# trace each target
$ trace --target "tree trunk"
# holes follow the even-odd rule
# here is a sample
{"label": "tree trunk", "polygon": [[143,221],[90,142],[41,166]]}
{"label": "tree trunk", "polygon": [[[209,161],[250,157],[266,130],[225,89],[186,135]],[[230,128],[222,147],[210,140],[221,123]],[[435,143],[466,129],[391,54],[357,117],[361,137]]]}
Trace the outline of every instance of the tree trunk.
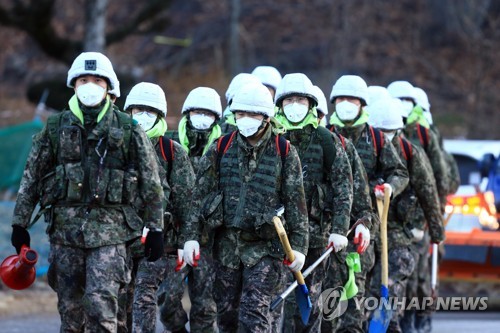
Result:
{"label": "tree trunk", "polygon": [[85,23],[84,51],[104,52],[106,43],[105,35],[106,29],[106,11],[108,3],[108,0],[87,0],[85,3],[86,25]]}

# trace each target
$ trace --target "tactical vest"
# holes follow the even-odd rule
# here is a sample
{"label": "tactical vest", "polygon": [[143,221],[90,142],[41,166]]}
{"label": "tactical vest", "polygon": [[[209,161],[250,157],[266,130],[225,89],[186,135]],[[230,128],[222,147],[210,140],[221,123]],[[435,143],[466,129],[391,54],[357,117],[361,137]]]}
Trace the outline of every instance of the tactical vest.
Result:
{"label": "tactical vest", "polygon": [[322,127],[318,127],[312,134],[310,143],[305,152],[299,152],[302,166],[304,187],[307,203],[309,218],[317,222],[321,222],[328,219],[323,217],[325,210],[332,211],[331,202],[331,193],[328,193],[329,188],[328,183],[330,179],[330,175],[333,162],[336,155],[335,146],[335,142],[336,138],[329,131]]}
{"label": "tactical vest", "polygon": [[239,148],[236,140],[233,140],[225,153],[221,156],[219,174],[220,172],[220,188],[223,192],[224,202],[224,223],[226,227],[232,227],[246,231],[259,233],[259,229],[266,224],[272,223],[272,218],[277,207],[281,205],[281,197],[277,194],[281,192],[282,176],[282,162],[278,151],[272,137],[267,143],[262,154],[257,162],[257,167],[249,180],[245,181],[240,173],[238,157]]}
{"label": "tactical vest", "polygon": [[355,144],[355,147],[362,161],[368,176],[368,180],[372,180],[377,179],[380,175],[377,174],[379,168],[378,165],[378,156],[380,152],[378,152],[376,146],[375,141],[373,137],[370,132],[370,127],[366,125],[366,130],[363,131],[359,139]]}
{"label": "tactical vest", "polygon": [[133,163],[134,159],[129,156],[129,147],[132,128],[132,119],[124,113],[111,109],[101,121],[109,121],[108,128],[102,136],[95,139],[88,139],[86,132],[80,123],[75,124],[72,112],[67,110],[48,119],[47,129],[56,161],[53,194],[51,198],[46,198],[42,205],[52,204],[77,206],[84,205],[102,207],[128,205],[134,200],[137,187],[137,172]]}

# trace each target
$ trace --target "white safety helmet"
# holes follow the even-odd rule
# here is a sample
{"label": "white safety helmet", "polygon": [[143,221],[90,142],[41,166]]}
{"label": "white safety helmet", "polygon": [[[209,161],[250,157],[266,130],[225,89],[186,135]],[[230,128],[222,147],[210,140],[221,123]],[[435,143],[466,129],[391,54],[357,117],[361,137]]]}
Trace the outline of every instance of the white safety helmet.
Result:
{"label": "white safety helmet", "polygon": [[276,90],[282,79],[282,77],[280,73],[275,67],[269,66],[258,66],[250,73],[256,76],[260,79],[261,83],[272,88],[276,91]]}
{"label": "white safety helmet", "polygon": [[111,62],[106,56],[98,52],[84,52],[77,56],[74,60],[71,67],[68,72],[67,79],[67,86],[70,88],[74,88],[75,79],[83,75],[94,75],[103,77],[109,79],[110,86],[108,90],[113,91],[115,96],[119,97],[120,93],[119,88],[119,83]]}
{"label": "white safety helmet", "polygon": [[207,87],[198,87],[190,91],[184,102],[182,109],[183,114],[187,113],[192,110],[197,109],[201,109],[205,110],[210,111],[215,114],[218,119],[222,116],[222,111],[221,100],[219,95],[214,89]]}
{"label": "white safety helmet", "polygon": [[245,85],[248,84],[253,83],[257,83],[261,84],[261,83],[260,79],[256,76],[252,74],[246,73],[240,73],[235,76],[231,81],[228,87],[225,95],[226,99],[226,103],[229,105],[237,91]]}
{"label": "white safety helmet", "polygon": [[343,75],[336,81],[332,88],[330,96],[330,101],[332,104],[337,97],[345,96],[359,98],[363,106],[367,105],[369,103],[369,99],[368,88],[366,83],[360,76],[352,75]]}
{"label": "white safety helmet", "polygon": [[387,87],[389,94],[393,97],[401,99],[402,98],[409,98],[413,100],[416,105],[416,97],[415,90],[412,84],[407,81],[394,81]]}
{"label": "white safety helmet", "polygon": [[116,81],[114,88],[108,91],[108,94],[113,95],[117,98],[119,98],[121,96],[120,85],[119,81]]}
{"label": "white safety helmet", "polygon": [[381,98],[377,100],[369,105],[369,118],[368,123],[372,126],[379,129],[388,130],[395,130],[402,129],[404,126],[402,114],[403,105],[400,99],[391,97],[387,98]]}
{"label": "white safety helmet", "polygon": [[318,104],[316,108],[318,112],[320,112],[327,117],[328,113],[328,106],[326,98],[322,90],[317,86],[313,86],[313,93],[317,100],[318,100]]}
{"label": "white safety helmet", "polygon": [[429,102],[428,97],[425,91],[422,89],[418,87],[414,87],[414,91],[417,105],[421,106],[422,107],[424,111],[426,111],[430,112],[430,106],[431,106]]}
{"label": "white safety helmet", "polygon": [[385,98],[386,99],[391,97],[386,87],[374,85],[370,86],[368,86],[368,93],[370,104],[375,102],[376,100]]}
{"label": "white safety helmet", "polygon": [[284,76],[278,87],[276,91],[275,100],[275,105],[281,107],[282,101],[287,97],[293,95],[306,96],[311,102],[310,108],[311,107],[318,105],[318,100],[314,93],[313,89],[313,85],[311,81],[305,74],[301,73],[291,73]]}
{"label": "white safety helmet", "polygon": [[124,110],[126,110],[130,107],[137,106],[148,106],[155,109],[159,111],[162,116],[165,117],[167,112],[167,103],[164,91],[159,85],[147,82],[142,82],[135,85],[131,90],[128,95],[124,106]]}
{"label": "white safety helmet", "polygon": [[258,113],[268,117],[274,117],[274,105],[271,93],[269,92],[268,88],[259,82],[260,83],[251,83],[244,86],[237,91],[230,106],[230,111],[233,112],[237,111]]}

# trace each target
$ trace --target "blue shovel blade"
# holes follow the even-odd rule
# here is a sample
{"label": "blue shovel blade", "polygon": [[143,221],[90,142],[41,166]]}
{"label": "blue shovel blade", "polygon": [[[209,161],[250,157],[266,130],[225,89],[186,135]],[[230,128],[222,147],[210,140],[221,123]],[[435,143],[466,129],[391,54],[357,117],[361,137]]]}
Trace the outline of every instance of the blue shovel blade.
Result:
{"label": "blue shovel blade", "polygon": [[386,332],[392,317],[392,311],[389,306],[387,301],[388,297],[388,287],[381,285],[381,298],[379,307],[375,310],[372,316],[369,326],[369,333],[384,333]]}
{"label": "blue shovel blade", "polygon": [[302,321],[305,325],[307,325],[309,321],[310,313],[311,313],[312,305],[309,295],[308,289],[306,285],[305,284],[303,285],[299,284],[297,288],[295,289],[295,293],[296,301],[298,305]]}

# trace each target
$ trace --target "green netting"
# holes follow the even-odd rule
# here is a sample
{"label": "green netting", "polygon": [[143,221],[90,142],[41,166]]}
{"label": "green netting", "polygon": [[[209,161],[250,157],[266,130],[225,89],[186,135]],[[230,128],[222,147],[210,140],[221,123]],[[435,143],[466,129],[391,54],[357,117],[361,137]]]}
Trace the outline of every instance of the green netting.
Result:
{"label": "green netting", "polygon": [[19,186],[19,185],[27,158],[32,144],[32,136],[40,131],[44,125],[41,120],[33,120],[33,121],[1,129],[0,130],[0,190],[6,189],[8,188],[16,190]]}

